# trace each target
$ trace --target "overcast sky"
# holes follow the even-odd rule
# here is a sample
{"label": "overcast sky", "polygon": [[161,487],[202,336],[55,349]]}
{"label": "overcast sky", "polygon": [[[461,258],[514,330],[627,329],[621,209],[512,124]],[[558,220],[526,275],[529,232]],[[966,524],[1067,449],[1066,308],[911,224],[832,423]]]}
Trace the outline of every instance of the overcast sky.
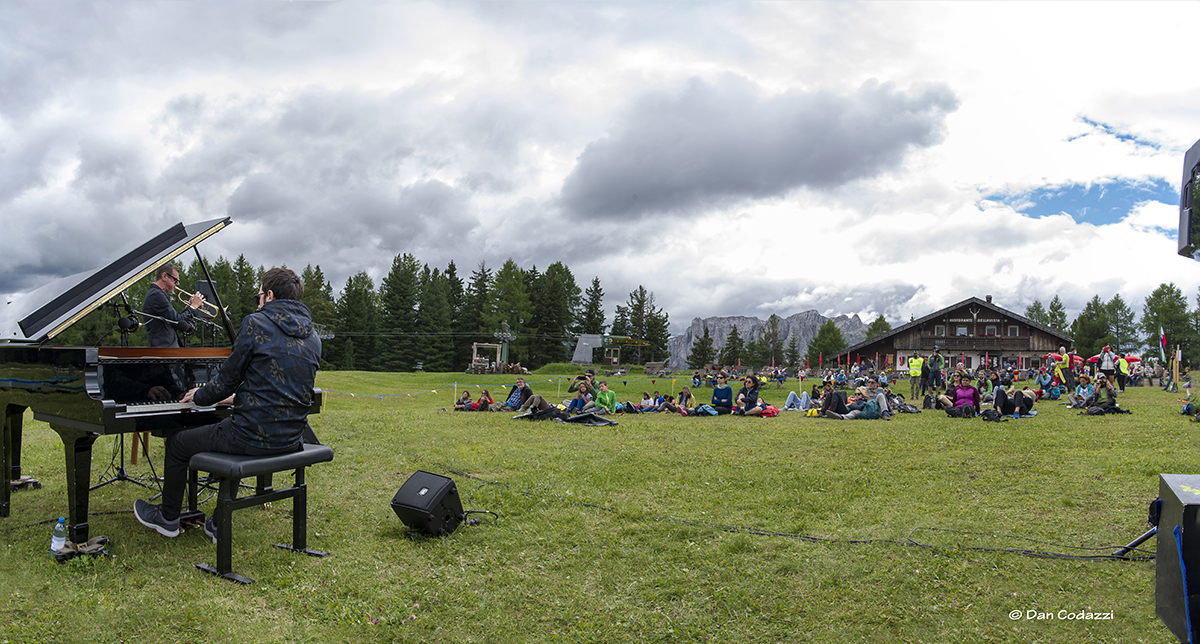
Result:
{"label": "overcast sky", "polygon": [[101,266],[173,224],[230,216],[235,224],[201,245],[207,257],[244,255],[256,264],[320,265],[338,292],[350,274],[364,269],[378,281],[400,252],[441,268],[453,259],[464,277],[483,260],[494,269],[510,257],[525,268],[565,261],[582,287],[599,275],[610,313],[639,283],[655,293],[677,332],[695,316],[792,314],[809,309],[903,322],[970,296],[993,295],[997,304],[1016,311],[1059,294],[1073,317],[1095,293],[1107,300],[1119,292],[1139,313],[1145,296],[1162,282],[1175,281],[1195,305],[1200,266],[1175,254],[1183,154],[1200,136],[1200,82],[1191,71],[1200,4],[1175,2],[679,3],[59,2],[0,2],[0,293],[20,293],[62,276]]}

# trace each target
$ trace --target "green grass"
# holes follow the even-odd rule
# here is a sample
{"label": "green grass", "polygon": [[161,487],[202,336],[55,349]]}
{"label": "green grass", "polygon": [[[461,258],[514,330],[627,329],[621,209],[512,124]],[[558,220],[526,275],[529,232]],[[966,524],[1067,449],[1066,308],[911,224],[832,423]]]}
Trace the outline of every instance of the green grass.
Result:
{"label": "green grass", "polygon": [[[483,385],[501,399],[514,376],[322,372],[317,385],[336,391],[312,424],[337,458],[309,469],[309,546],[333,553],[326,559],[304,558],[268,546],[290,538],[290,502],[235,512],[234,569],[258,581],[243,587],[202,574],[192,564],[215,561],[215,548],[196,530],[169,541],[138,525],[128,509],[147,492],[130,484],[113,484],[92,494],[92,533],[109,535],[114,558],[56,563],[48,556],[49,523],[66,509],[61,442],[52,430],[26,416],[23,471],[41,479],[44,489],[14,493],[12,517],[0,520],[5,545],[0,560],[6,591],[0,599],[0,641],[109,642],[523,642],[527,641],[630,642],[718,641],[723,642],[1173,642],[1154,612],[1154,562],[1043,560],[971,547],[1001,547],[1070,552],[1065,546],[1121,546],[1145,530],[1146,505],[1157,495],[1158,473],[1195,473],[1197,426],[1178,414],[1177,394],[1131,388],[1121,401],[1136,411],[1130,416],[1083,418],[1052,402],[1042,402],[1038,418],[994,424],[930,412],[883,421],[834,421],[789,414],[773,419],[622,416],[611,429],[512,420],[505,414],[445,412],[462,388]],[[410,538],[388,505],[395,491],[417,468],[451,475],[471,508],[498,512],[445,538]],[[1009,619],[1010,611],[1114,611],[1114,620],[1089,622]],[[646,390],[677,391],[687,380],[609,379],[622,401]],[[531,377],[535,392],[565,397],[570,375]],[[94,475],[107,463],[114,438],[97,440]],[[781,405],[788,390],[771,389],[767,399]],[[154,442],[151,455],[161,463],[161,441]],[[903,545],[909,538],[934,547]]]}

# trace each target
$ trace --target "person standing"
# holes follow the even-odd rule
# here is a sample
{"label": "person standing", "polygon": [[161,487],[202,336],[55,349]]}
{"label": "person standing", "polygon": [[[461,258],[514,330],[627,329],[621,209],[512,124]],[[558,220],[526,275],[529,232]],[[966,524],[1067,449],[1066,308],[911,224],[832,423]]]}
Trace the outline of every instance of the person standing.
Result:
{"label": "person standing", "polygon": [[929,371],[929,386],[931,390],[939,390],[943,387],[942,376],[942,371],[945,365],[945,359],[940,352],[940,347],[935,345],[932,354],[928,357]]}
{"label": "person standing", "polygon": [[1117,380],[1119,393],[1125,393],[1125,386],[1130,373],[1130,365],[1125,356],[1119,355],[1116,360]]}
{"label": "person standing", "polygon": [[181,346],[176,332],[191,334],[195,329],[194,313],[203,305],[204,299],[199,293],[193,293],[187,305],[182,312],[177,313],[172,305],[170,296],[180,284],[179,269],[172,263],[166,263],[159,268],[154,282],[149,286],[143,301],[143,311],[152,317],[146,322],[147,340],[150,347],[177,348]]}
{"label": "person standing", "polygon": [[1099,361],[1099,368],[1100,372],[1104,373],[1109,381],[1115,376],[1116,360],[1116,356],[1112,350],[1110,345],[1106,345],[1102,350]]}
{"label": "person standing", "polygon": [[908,360],[908,366],[910,378],[910,400],[916,400],[922,389],[921,384],[921,378],[924,365],[924,359],[918,354],[913,354]]}

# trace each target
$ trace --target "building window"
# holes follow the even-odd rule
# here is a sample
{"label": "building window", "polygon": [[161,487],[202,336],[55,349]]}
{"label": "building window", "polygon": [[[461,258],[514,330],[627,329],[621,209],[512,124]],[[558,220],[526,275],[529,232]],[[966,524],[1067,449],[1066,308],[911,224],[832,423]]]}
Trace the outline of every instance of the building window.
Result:
{"label": "building window", "polygon": [[997,335],[997,327],[993,325],[989,325],[985,327],[985,331],[984,335],[987,337],[993,337]]}
{"label": "building window", "polygon": [[944,337],[946,334],[946,327],[942,325],[935,325],[934,330],[934,337]]}
{"label": "building window", "polygon": [[1008,326],[1008,331],[1007,335],[1010,337],[1019,337],[1019,326],[1015,325]]}
{"label": "building window", "polygon": [[964,326],[957,326],[955,334],[957,336],[968,336],[967,326],[963,325]]}

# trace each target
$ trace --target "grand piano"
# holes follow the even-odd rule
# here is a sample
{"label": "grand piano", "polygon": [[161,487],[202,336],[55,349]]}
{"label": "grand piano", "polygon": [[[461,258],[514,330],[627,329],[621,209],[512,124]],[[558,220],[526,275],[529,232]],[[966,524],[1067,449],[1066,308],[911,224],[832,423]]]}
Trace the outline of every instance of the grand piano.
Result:
{"label": "grand piano", "polygon": [[[198,407],[194,404],[154,401],[164,388],[176,398],[190,387],[202,385],[214,377],[231,350],[224,348],[62,347],[51,345],[54,338],[89,313],[120,295],[134,283],[150,277],[159,266],[171,261],[231,223],[229,217],[190,225],[178,224],[99,270],[65,278],[8,303],[0,312],[0,401],[4,416],[0,447],[0,471],[16,482],[22,476],[20,459],[24,413],[31,408],[35,420],[46,422],[61,438],[64,446],[70,540],[80,544],[88,540],[88,514],[93,442],[102,435],[149,431],[161,437],[180,429],[216,422],[230,412],[224,407]],[[0,481],[0,517],[10,516],[12,485]],[[319,413],[323,398],[320,389],[314,389],[311,413]],[[232,326],[217,300],[231,344],[236,336]],[[160,388],[157,395],[149,394],[152,388]]]}

